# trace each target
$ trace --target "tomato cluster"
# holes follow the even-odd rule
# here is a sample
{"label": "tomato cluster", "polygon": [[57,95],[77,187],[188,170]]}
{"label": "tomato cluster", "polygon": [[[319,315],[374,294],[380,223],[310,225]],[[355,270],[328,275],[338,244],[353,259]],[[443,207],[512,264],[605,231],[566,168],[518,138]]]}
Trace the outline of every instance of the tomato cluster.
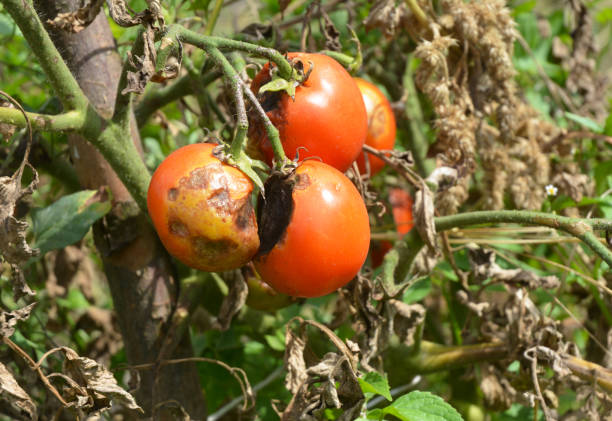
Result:
{"label": "tomato cluster", "polygon": [[[378,149],[392,149],[395,136],[395,124],[389,103],[374,85],[359,79],[354,79],[333,59],[321,54],[290,53],[287,58],[304,73],[293,99],[285,92],[259,92],[260,88],[271,79],[272,72],[268,64],[256,75],[251,86],[271,121],[278,129],[284,151],[292,160],[299,155],[300,162],[286,166],[270,175],[265,185],[265,195],[259,197],[257,216],[253,206],[253,184],[244,173],[216,157],[214,144],[196,144],[183,147],[170,154],[153,174],[148,194],[149,213],[162,242],[170,253],[188,266],[207,271],[221,271],[239,268],[252,261],[246,276],[252,291],[250,300],[265,302],[262,307],[279,307],[292,302],[288,297],[314,297],[330,293],[352,280],[366,260],[370,239],[369,219],[365,205],[357,189],[343,173],[356,161],[362,170],[366,169],[361,151],[364,142]],[[251,115],[249,138],[259,151],[260,157],[272,163],[273,151],[261,122]],[[376,173],[385,164],[374,157],[369,157],[370,174]],[[273,293],[262,286],[260,279],[277,291]]]}

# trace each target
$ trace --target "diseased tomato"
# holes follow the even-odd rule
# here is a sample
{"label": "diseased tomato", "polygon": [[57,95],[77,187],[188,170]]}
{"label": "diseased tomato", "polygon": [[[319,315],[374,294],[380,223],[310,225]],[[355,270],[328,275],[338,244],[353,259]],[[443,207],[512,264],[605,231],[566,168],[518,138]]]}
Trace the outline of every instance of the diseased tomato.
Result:
{"label": "diseased tomato", "polygon": [[[368,129],[367,133],[366,144],[378,150],[392,150],[394,145],[396,134],[396,123],[394,114],[390,104],[385,96],[377,86],[361,78],[354,78],[360,90],[366,107],[368,122]],[[384,161],[370,154],[368,154],[371,175],[378,173],[385,165]],[[359,156],[357,160],[360,172],[365,173],[366,169],[364,151]]]}
{"label": "diseased tomato", "polygon": [[242,272],[248,286],[248,295],[245,303],[250,307],[256,310],[268,312],[272,312],[284,308],[298,301],[296,298],[278,292],[264,282],[256,271],[251,263],[242,268]]}
{"label": "diseased tomato", "polygon": [[[302,65],[305,73],[311,71],[306,81],[296,88],[294,100],[284,92],[266,92],[258,96],[263,107],[272,122],[278,129],[285,153],[291,160],[299,153],[299,159],[314,156],[343,172],[347,170],[359,154],[366,139],[367,127],[367,119],[366,110],[359,89],[350,74],[335,60],[322,54],[296,53],[289,53],[288,58],[293,61],[294,66]],[[264,128],[259,118],[255,116],[251,121],[249,133],[250,142],[255,144],[270,165],[273,158],[273,151]],[[270,65],[265,65],[252,82],[251,88],[257,95],[260,87],[270,81]]]}
{"label": "diseased tomato", "polygon": [[150,216],[164,247],[175,257],[190,267],[206,271],[220,271],[238,268],[250,260],[258,250],[259,244],[255,214],[250,198],[254,186],[247,176],[239,170],[223,163],[212,154],[216,144],[193,144],[175,150],[162,162],[153,175],[148,191],[147,203]]}
{"label": "diseased tomato", "polygon": [[[316,160],[309,160],[300,164],[288,180],[284,180],[283,188],[275,188],[275,176],[271,176],[266,183],[266,198],[259,213],[259,226],[262,245],[260,251],[254,261],[256,270],[266,282],[276,290],[287,295],[302,297],[316,297],[330,293],[343,286],[355,277],[367,257],[370,237],[370,228],[366,207],[358,191],[348,178],[331,166]],[[268,245],[265,233],[276,230],[268,228],[268,221],[277,222],[285,215],[287,224],[276,232],[276,238]],[[279,203],[289,204],[292,208],[284,215],[274,208],[274,195],[280,195]]]}

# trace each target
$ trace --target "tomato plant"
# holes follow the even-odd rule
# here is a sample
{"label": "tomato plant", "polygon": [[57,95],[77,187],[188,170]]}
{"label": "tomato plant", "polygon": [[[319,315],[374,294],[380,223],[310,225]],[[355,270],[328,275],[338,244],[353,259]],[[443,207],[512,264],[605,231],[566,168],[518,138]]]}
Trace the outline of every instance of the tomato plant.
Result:
{"label": "tomato plant", "polygon": [[[305,79],[296,89],[293,100],[286,92],[265,92],[258,95],[264,109],[272,122],[279,131],[284,150],[290,159],[294,159],[298,153],[300,158],[315,156],[343,172],[347,170],[359,154],[366,139],[367,129],[367,116],[365,107],[357,84],[345,69],[333,59],[321,54],[299,53],[289,53],[288,57],[294,65],[304,69]],[[252,118],[250,133],[250,139],[259,149],[268,163],[272,163],[273,151],[265,131],[258,120]],[[261,87],[271,80],[269,65],[265,65],[253,80],[251,88],[257,95]]]}
{"label": "tomato plant", "polygon": [[[319,161],[308,160],[298,166],[290,181],[293,186],[291,196],[293,208],[286,228],[272,249],[258,255],[254,261],[256,269],[263,279],[277,291],[293,296],[306,297],[321,296],[332,292],[349,282],[357,273],[366,259],[370,237],[370,228],[366,207],[358,191],[348,178],[334,168]],[[267,191],[267,196],[273,192]]]}
{"label": "tomato plant", "polygon": [[[367,137],[365,143],[374,148],[380,150],[389,150],[393,148],[395,142],[396,130],[396,123],[394,113],[388,100],[378,87],[370,82],[360,78],[354,78],[363,98],[367,113],[368,125]],[[377,173],[384,167],[385,163],[381,159],[368,153],[368,158],[371,176]],[[362,151],[357,160],[360,170],[363,174],[366,170],[365,159],[365,153]]]}
{"label": "tomato plant", "polygon": [[163,244],[170,253],[188,266],[205,271],[219,271],[233,269],[241,266],[250,260],[259,247],[255,215],[251,201],[252,183],[240,170],[223,163],[212,154],[216,144],[192,144],[175,150],[162,162],[153,175],[148,191],[147,201],[148,209],[154,225]]}

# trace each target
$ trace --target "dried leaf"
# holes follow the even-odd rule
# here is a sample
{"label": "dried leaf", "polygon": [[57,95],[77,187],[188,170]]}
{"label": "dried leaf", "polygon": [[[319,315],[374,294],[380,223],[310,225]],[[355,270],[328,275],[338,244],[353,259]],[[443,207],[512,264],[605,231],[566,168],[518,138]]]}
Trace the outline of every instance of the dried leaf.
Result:
{"label": "dried leaf", "polygon": [[305,340],[297,335],[288,327],[286,333],[284,362],[288,372],[285,381],[286,388],[291,392],[295,394],[309,376],[306,372],[306,363],[304,358]]}
{"label": "dried leaf", "polygon": [[219,328],[223,331],[228,329],[234,316],[238,313],[245,303],[248,295],[248,286],[240,270],[235,270],[229,275],[225,277],[229,287],[229,291],[222,303],[218,318]]}
{"label": "dried leaf", "polygon": [[322,23],[320,20],[320,29],[325,39],[325,49],[333,51],[342,51],[342,46],[340,42],[340,34],[334,25],[327,13],[321,8],[320,8],[322,19]]}
{"label": "dried leaf", "polygon": [[156,52],[154,42],[155,34],[152,27],[148,26],[142,34],[143,52],[141,56],[134,56],[128,52],[128,59],[132,68],[137,71],[127,71],[127,82],[126,87],[120,92],[124,95],[128,93],[143,93],[146,85],[155,73],[156,59]]}
{"label": "dried leaf", "polygon": [[8,338],[12,336],[15,330],[16,323],[27,319],[36,303],[33,303],[20,309],[9,312],[5,312],[3,311],[0,315],[0,336]]}
{"label": "dried leaf", "polygon": [[502,282],[510,284],[517,284],[521,286],[525,286],[531,289],[540,288],[553,289],[559,287],[560,283],[559,279],[555,276],[540,276],[530,271],[519,269],[503,269],[495,262],[496,256],[494,251],[480,248],[469,248],[468,253],[474,278],[478,281],[483,281],[489,278],[496,282]]}
{"label": "dried leaf", "polygon": [[64,367],[64,373],[71,377],[80,387],[70,386],[71,391],[78,398],[75,403],[77,408],[84,410],[89,413],[94,412],[100,412],[110,408],[112,400],[123,405],[127,408],[143,412],[141,408],[137,405],[133,396],[121,388],[112,374],[104,367],[99,364],[95,361],[85,357],[80,357],[76,352],[71,349],[63,346],[61,349],[65,356]]}
{"label": "dried leaf", "polygon": [[15,418],[34,421],[38,419],[38,416],[35,404],[29,396],[19,385],[12,374],[8,370],[4,364],[0,363],[0,400],[6,402],[12,413],[10,415],[14,416]]}
{"label": "dried leaf", "polygon": [[398,6],[395,0],[377,0],[371,8],[368,16],[364,21],[367,31],[378,27],[387,38],[392,38],[396,34],[402,15],[402,5]]}
{"label": "dried leaf", "polygon": [[495,411],[503,411],[509,408],[514,403],[516,396],[516,391],[512,386],[508,380],[504,377],[500,371],[493,366],[488,364],[483,366],[482,371],[483,375],[480,381],[480,387],[483,393],[486,407]]}
{"label": "dried leaf", "polygon": [[415,340],[415,334],[424,321],[426,312],[424,307],[420,304],[407,304],[399,300],[391,299],[386,304],[389,323],[389,329],[394,331],[398,336],[401,342],[408,346],[413,345]]}
{"label": "dried leaf", "polygon": [[104,0],[90,0],[88,3],[73,12],[60,13],[52,20],[47,20],[47,24],[57,29],[63,30],[67,32],[78,33],[87,27],[97,17],[101,10]]}
{"label": "dried leaf", "polygon": [[423,182],[420,189],[415,193],[414,214],[414,225],[417,229],[421,237],[430,250],[436,250],[436,231],[434,221],[434,196],[428,186]]}

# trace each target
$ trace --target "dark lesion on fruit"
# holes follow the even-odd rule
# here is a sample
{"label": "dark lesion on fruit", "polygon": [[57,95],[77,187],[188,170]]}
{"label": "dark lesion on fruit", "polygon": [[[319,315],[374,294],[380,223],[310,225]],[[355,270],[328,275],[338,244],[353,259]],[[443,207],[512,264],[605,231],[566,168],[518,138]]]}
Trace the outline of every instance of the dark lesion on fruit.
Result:
{"label": "dark lesion on fruit", "polygon": [[212,192],[207,199],[207,205],[215,209],[219,214],[224,215],[230,215],[235,207],[234,202],[231,198],[227,187],[223,187],[225,188],[220,188]]}
{"label": "dark lesion on fruit", "polygon": [[265,184],[265,197],[260,196],[258,203],[257,221],[258,223],[258,233],[260,241],[260,247],[256,256],[260,257],[268,253],[273,249],[275,245],[281,241],[285,234],[293,212],[294,206],[292,195],[296,182],[293,172],[290,176],[279,173],[275,173],[268,178]]}
{"label": "dark lesion on fruit", "polygon": [[168,191],[167,195],[167,199],[170,201],[176,201],[178,197],[179,191],[179,189],[175,188],[170,188]]}
{"label": "dark lesion on fruit", "polygon": [[216,190],[223,187],[227,188],[227,180],[221,164],[215,162],[202,167],[196,168],[191,171],[189,175],[180,179],[179,184],[179,188],[196,189],[196,190],[205,189],[209,189]]}
{"label": "dark lesion on fruit", "polygon": [[234,223],[237,228],[241,231],[243,231],[254,225],[253,217],[254,217],[253,207],[251,203],[248,199],[242,200],[242,205],[234,213]]}
{"label": "dark lesion on fruit", "polygon": [[168,221],[168,228],[170,233],[177,236],[187,238],[190,234],[187,225],[183,223],[180,219],[174,218],[170,218]]}
{"label": "dark lesion on fruit", "polygon": [[238,250],[239,244],[232,240],[227,238],[222,238],[213,240],[202,236],[194,236],[191,240],[193,248],[196,254],[206,259],[216,259],[221,256],[225,256]]}
{"label": "dark lesion on fruit", "polygon": [[311,182],[310,178],[308,174],[297,174],[295,177],[295,184],[294,189],[297,190],[304,190],[308,187],[310,186]]}

